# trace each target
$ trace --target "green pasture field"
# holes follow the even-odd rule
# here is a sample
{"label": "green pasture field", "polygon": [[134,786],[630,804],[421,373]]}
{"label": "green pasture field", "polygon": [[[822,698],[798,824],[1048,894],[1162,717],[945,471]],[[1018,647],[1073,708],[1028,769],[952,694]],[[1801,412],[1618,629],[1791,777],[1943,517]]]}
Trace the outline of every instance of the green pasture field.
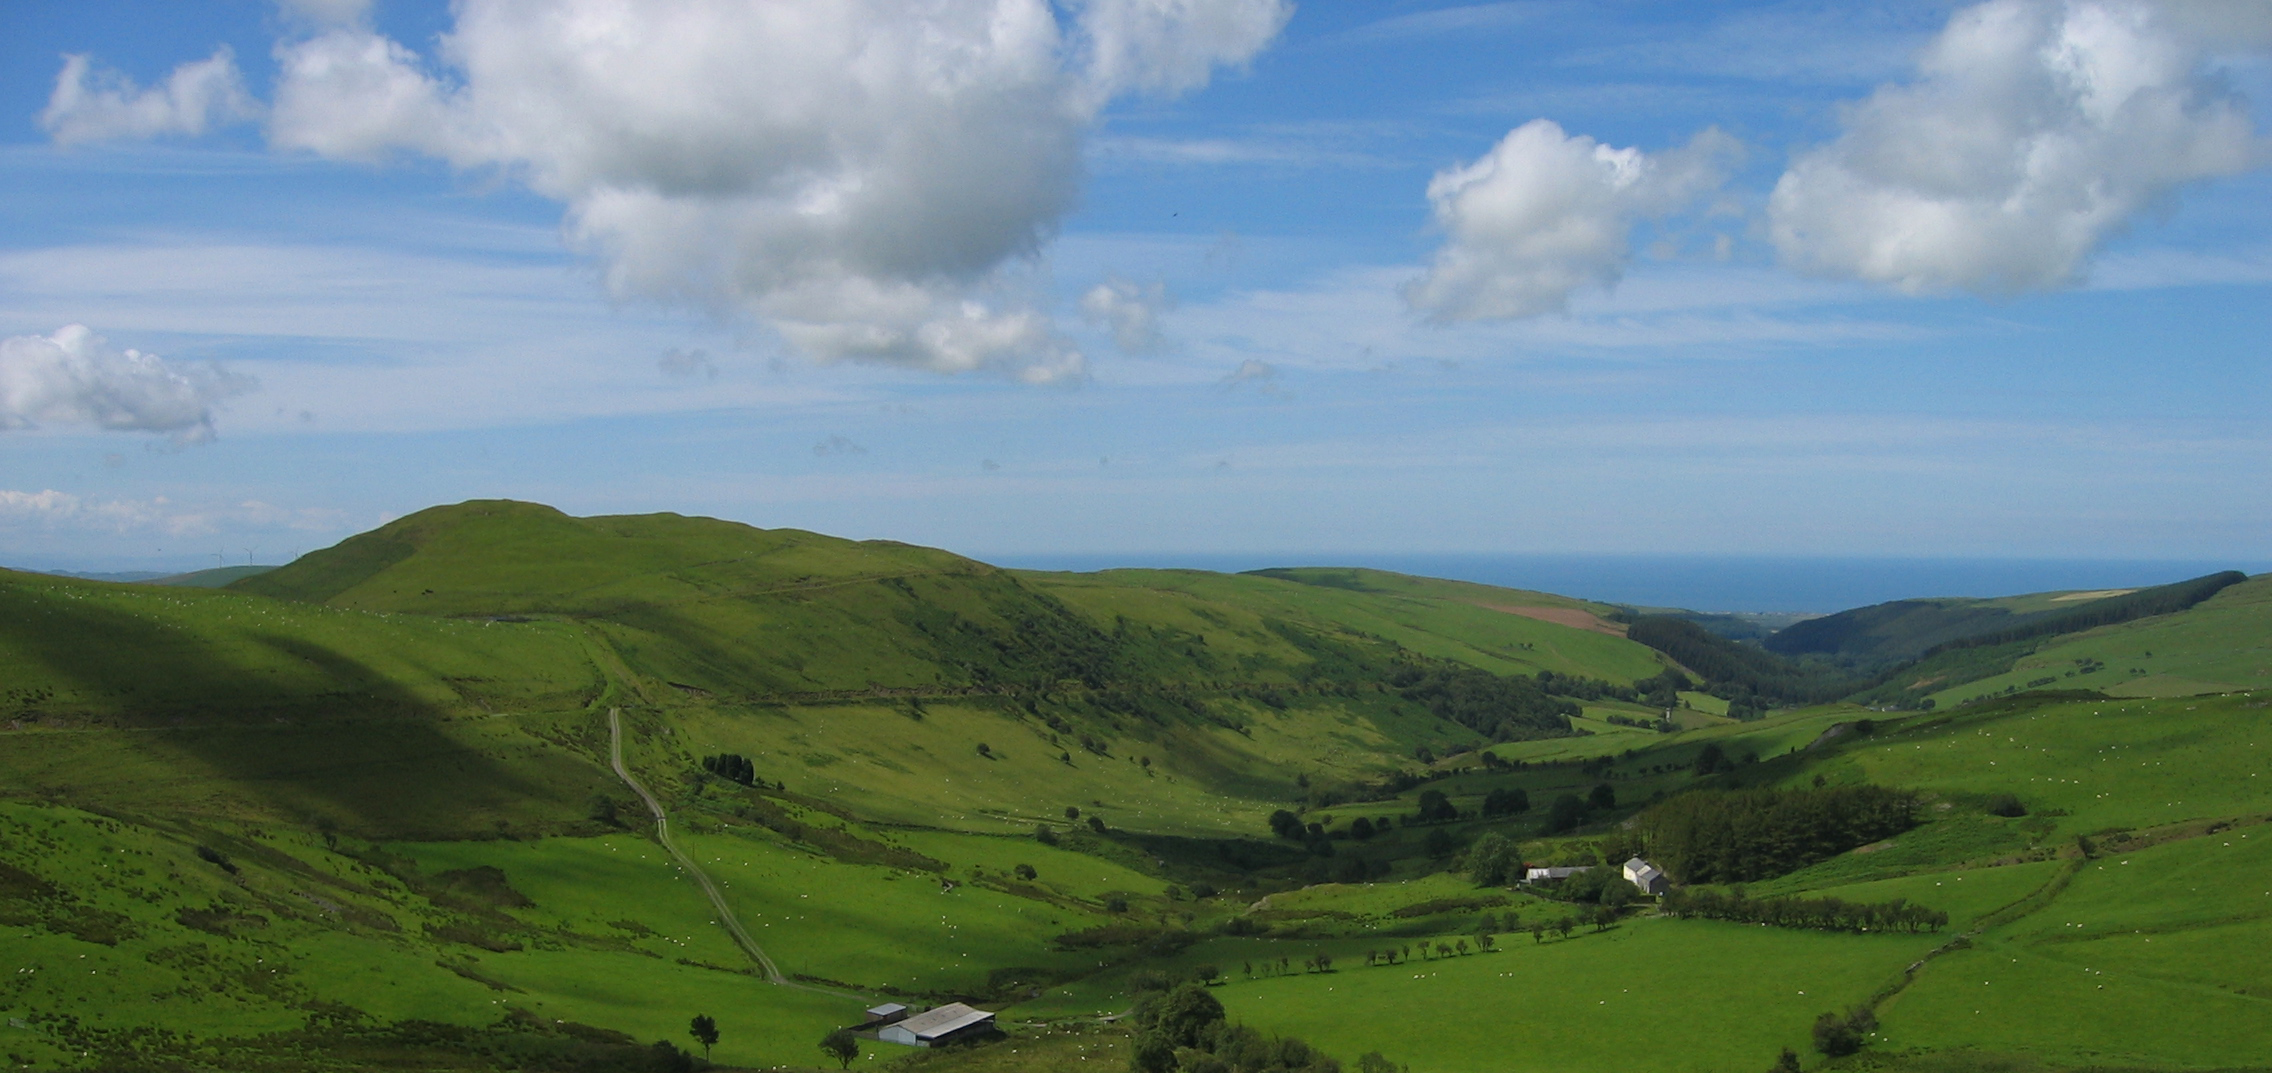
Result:
{"label": "green pasture field", "polygon": [[747,929],[786,972],[841,983],[855,989],[923,993],[984,993],[991,970],[1017,966],[1072,973],[1095,963],[1095,956],[1054,950],[1049,941],[1057,935],[1105,923],[1108,914],[1079,904],[1024,898],[966,878],[947,890],[938,876],[871,865],[855,865],[793,853],[766,853],[752,840],[730,835],[688,837],[687,848],[721,884]]}
{"label": "green pasture field", "polygon": [[2164,700],[2120,699],[2011,704],[1911,721],[1844,748],[1823,767],[1832,778],[1932,789],[1954,794],[2014,793],[2054,838],[2264,812],[2272,801],[2272,709],[2245,695]]}
{"label": "green pasture field", "polygon": [[1117,893],[1154,897],[1163,895],[1168,884],[1158,877],[1094,856],[1040,843],[1028,835],[987,835],[937,830],[910,830],[894,832],[897,842],[949,865],[951,876],[967,877],[974,868],[995,879],[1011,874],[1019,863],[1034,867],[1038,874],[1032,885],[1071,898],[1097,902]]}
{"label": "green pasture field", "polygon": [[[1502,935],[1498,952],[1367,967],[1363,954],[1392,940],[1216,940],[1178,955],[1175,964],[1215,963],[1231,974],[1231,982],[1214,992],[1233,1018],[1269,1031],[1300,1037],[1347,1061],[1371,1049],[1412,1067],[1446,1071],[1575,1070],[1725,1070],[1768,1066],[1781,1046],[1804,1050],[1813,1016],[1859,1002],[1946,936],[1836,935],[1710,922],[1639,918],[1598,934],[1589,926],[1537,944],[1526,934]],[[1022,1016],[1090,1012],[1126,1002],[1126,995],[1074,985],[1012,1010]],[[1241,966],[1290,956],[1293,973],[1246,980]],[[1304,973],[1299,963],[1323,950],[1335,956],[1334,972]]]}
{"label": "green pasture field", "polygon": [[2053,903],[1977,939],[1973,948],[1936,959],[1916,982],[1886,1005],[1882,1014],[1888,1046],[1919,1045],[2022,1052],[2060,1063],[2215,1068],[2259,1062],[2272,1051],[2272,1021],[2262,1010],[2272,984],[2262,953],[2272,940],[2272,828],[2258,825],[2127,853],[2108,852],[2086,864]]}
{"label": "green pasture field", "polygon": [[[2272,689],[2272,576],[2260,576],[2227,588],[2186,612],[2143,619],[2052,639],[2016,663],[2010,672],[1956,686],[1932,695],[1942,708],[1971,699],[1997,695],[2008,687],[2023,689],[2048,676],[2057,679],[2056,688],[2088,688],[2124,696],[2161,697]],[[2085,671],[2093,663],[2103,669]]]}
{"label": "green pasture field", "polygon": [[739,709],[717,706],[673,710],[672,722],[683,729],[666,742],[642,736],[643,762],[691,773],[696,756],[729,751],[748,755],[763,777],[786,782],[792,791],[838,800],[855,800],[862,814],[884,821],[985,831],[1029,833],[1037,822],[1064,824],[1063,808],[1074,805],[1117,826],[1163,833],[1218,835],[1262,831],[1267,814],[1298,794],[1296,775],[1331,781],[1366,781],[1380,777],[1419,741],[1474,736],[1387,697],[1297,697],[1285,710],[1233,701],[1247,722],[1244,736],[1221,727],[1129,725],[1110,738],[1110,755],[1095,754],[1013,705],[938,701],[927,704],[919,721],[902,705],[848,703]]}

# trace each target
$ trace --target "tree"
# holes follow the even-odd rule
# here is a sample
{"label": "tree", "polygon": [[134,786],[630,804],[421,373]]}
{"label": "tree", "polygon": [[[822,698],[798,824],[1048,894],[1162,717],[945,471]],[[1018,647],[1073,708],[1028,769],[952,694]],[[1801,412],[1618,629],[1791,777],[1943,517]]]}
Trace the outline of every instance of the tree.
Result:
{"label": "tree", "polygon": [[1198,1046],[1209,1026],[1225,1019],[1223,1007],[1215,997],[1197,983],[1185,982],[1141,1004],[1134,1017],[1142,1034],[1163,1039],[1169,1044],[1171,1053],[1174,1048]]}
{"label": "tree", "polygon": [[1364,817],[1358,817],[1350,823],[1349,833],[1352,838],[1359,841],[1369,840],[1375,833],[1375,828],[1371,821]]}
{"label": "tree", "polygon": [[1398,1066],[1376,1050],[1363,1055],[1358,1059],[1357,1068],[1360,1073],[1400,1073]]}
{"label": "tree", "polygon": [[621,826],[617,803],[605,794],[595,794],[588,800],[587,817],[593,821],[613,826]]}
{"label": "tree", "polygon": [[1268,820],[1269,825],[1274,835],[1282,839],[1297,840],[1302,838],[1306,830],[1296,814],[1284,809],[1273,811]]}
{"label": "tree", "polygon": [[1424,843],[1424,853],[1433,858],[1441,858],[1449,856],[1455,848],[1455,844],[1448,832],[1440,827],[1429,831]]}
{"label": "tree", "polygon": [[1069,820],[1079,820],[1082,811],[1076,806],[1067,806],[1064,810],[1065,817]]}
{"label": "tree", "polygon": [[1564,916],[1553,925],[1560,937],[1566,939],[1576,926],[1575,920],[1568,916]]}
{"label": "tree", "polygon": [[1604,810],[1615,808],[1616,798],[1614,789],[1608,782],[1595,784],[1588,794],[1587,803],[1591,809]]}
{"label": "tree", "polygon": [[859,1042],[857,1036],[849,1029],[840,1028],[831,1032],[820,1042],[819,1047],[824,1053],[838,1061],[841,1069],[848,1069],[849,1065],[859,1054]]}
{"label": "tree", "polygon": [[1574,794],[1565,793],[1557,797],[1550,807],[1546,827],[1547,834],[1559,834],[1573,830],[1583,822],[1586,816],[1587,808],[1585,801]]}
{"label": "tree", "polygon": [[1522,877],[1524,865],[1518,848],[1513,842],[1496,832],[1485,834],[1474,843],[1467,856],[1468,875],[1480,886],[1491,887],[1503,886]]}
{"label": "tree", "polygon": [[1107,826],[1101,818],[1094,816],[1090,816],[1087,820],[1087,824],[1094,833],[1101,835],[1107,833]]}
{"label": "tree", "polygon": [[1052,828],[1044,824],[1036,824],[1034,838],[1041,844],[1055,846],[1058,842],[1058,837]]}
{"label": "tree", "polygon": [[1423,823],[1449,821],[1457,818],[1458,812],[1441,790],[1430,789],[1422,792],[1418,799],[1418,820]]}
{"label": "tree", "polygon": [[704,1048],[705,1060],[709,1057],[712,1048],[718,1041],[720,1037],[715,1020],[707,1015],[695,1015],[690,1022],[689,1035]]}
{"label": "tree", "polygon": [[1021,863],[1015,866],[1013,870],[1016,877],[1022,880],[1031,881],[1037,878],[1037,870],[1029,864]]}
{"label": "tree", "polygon": [[1529,930],[1534,939],[1534,945],[1543,941],[1543,935],[1547,929],[1545,924],[1538,922],[1533,922],[1530,926]]}
{"label": "tree", "polygon": [[1694,773],[1698,776],[1707,776],[1732,767],[1728,762],[1723,749],[1716,743],[1707,743],[1699,753],[1693,763]]}
{"label": "tree", "polygon": [[1492,817],[1517,814],[1528,811],[1531,805],[1526,791],[1520,788],[1510,788],[1505,787],[1489,791],[1482,804],[1482,814],[1487,817]]}
{"label": "tree", "polygon": [[1801,1063],[1798,1055],[1786,1046],[1781,1052],[1775,1064],[1767,1073],[1801,1073]]}
{"label": "tree", "polygon": [[1314,960],[1319,972],[1329,972],[1332,970],[1333,960],[1331,954],[1319,953]]}

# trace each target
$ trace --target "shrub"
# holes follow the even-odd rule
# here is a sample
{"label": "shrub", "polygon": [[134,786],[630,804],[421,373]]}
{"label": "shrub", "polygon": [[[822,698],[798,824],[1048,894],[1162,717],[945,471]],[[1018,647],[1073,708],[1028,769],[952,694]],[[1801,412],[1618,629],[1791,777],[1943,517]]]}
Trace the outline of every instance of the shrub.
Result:
{"label": "shrub", "polygon": [[1815,1047],[1822,1054],[1834,1058],[1856,1054],[1862,1047],[1868,1035],[1878,1027],[1873,1011],[1865,1007],[1856,1007],[1842,1017],[1834,1013],[1825,1013],[1818,1017],[1812,1030]]}

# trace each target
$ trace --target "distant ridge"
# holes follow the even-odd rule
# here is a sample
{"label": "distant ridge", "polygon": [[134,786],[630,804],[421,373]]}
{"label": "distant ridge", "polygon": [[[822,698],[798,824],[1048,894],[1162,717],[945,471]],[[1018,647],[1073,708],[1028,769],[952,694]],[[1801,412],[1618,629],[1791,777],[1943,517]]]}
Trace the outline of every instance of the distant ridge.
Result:
{"label": "distant ridge", "polygon": [[[2111,595],[2052,593],[1996,599],[1935,598],[1900,600],[1858,608],[1793,624],[1761,642],[1767,650],[1788,656],[1825,656],[1851,667],[1871,670],[1963,647],[1980,647],[2073,632],[2188,608],[2247,577],[2238,571],[2224,571],[2176,583]],[[2072,601],[2076,595],[2091,597],[2079,604]]]}

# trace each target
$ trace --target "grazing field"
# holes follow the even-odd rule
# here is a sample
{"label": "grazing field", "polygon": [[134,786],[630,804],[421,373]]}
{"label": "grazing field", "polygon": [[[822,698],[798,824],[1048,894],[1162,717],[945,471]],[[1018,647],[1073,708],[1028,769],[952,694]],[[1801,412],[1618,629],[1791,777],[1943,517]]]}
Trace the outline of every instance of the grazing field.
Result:
{"label": "grazing field", "polygon": [[2019,659],[2009,672],[1960,685],[1933,695],[1943,708],[1970,698],[1993,696],[2012,688],[2090,688],[2120,696],[2165,697],[2272,689],[2272,577],[2258,577],[2227,588],[2183,614],[2159,616],[2056,638]]}

